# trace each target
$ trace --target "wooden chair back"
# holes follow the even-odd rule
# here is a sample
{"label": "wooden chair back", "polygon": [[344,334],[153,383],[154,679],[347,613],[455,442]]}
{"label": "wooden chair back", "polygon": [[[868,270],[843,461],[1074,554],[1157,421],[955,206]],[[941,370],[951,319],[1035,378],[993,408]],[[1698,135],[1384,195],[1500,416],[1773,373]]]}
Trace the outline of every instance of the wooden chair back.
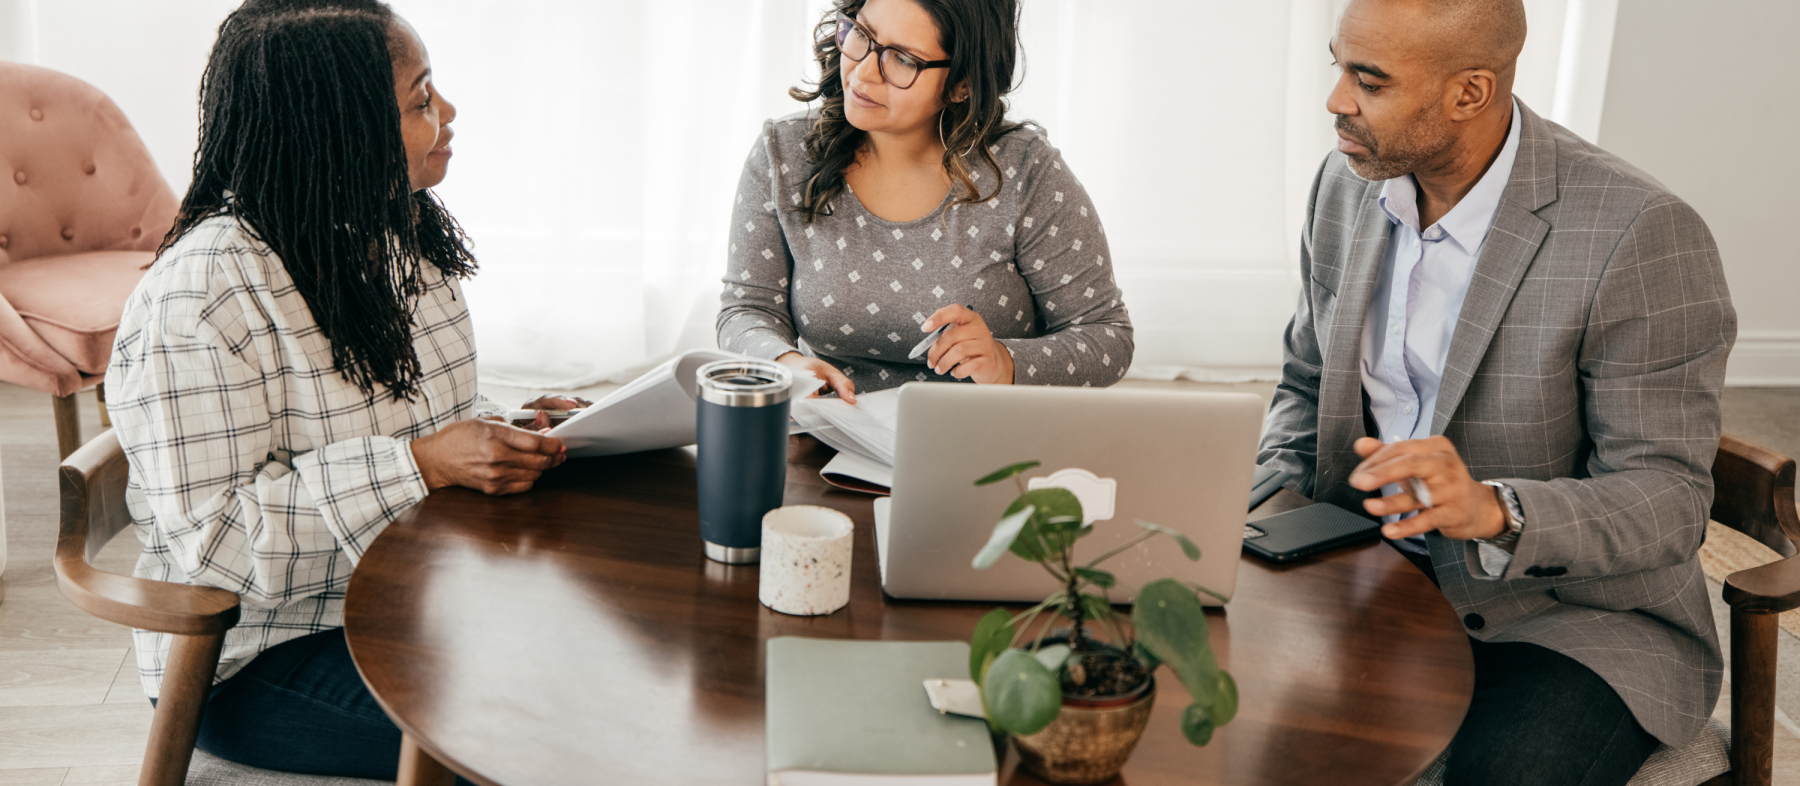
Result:
{"label": "wooden chair back", "polygon": [[1794,460],[1767,448],[1728,434],[1722,436],[1713,468],[1715,491],[1711,514],[1713,520],[1746,534],[1786,557],[1796,554],[1796,543],[1800,543],[1800,519],[1796,513],[1795,491],[1796,465]]}
{"label": "wooden chair back", "polygon": [[129,472],[128,462],[117,438],[111,431],[107,431],[69,456],[59,468],[62,531],[59,535],[58,548],[61,553],[66,541],[69,549],[79,549],[86,563],[90,563],[115,536],[133,523],[124,501]]}
{"label": "wooden chair back", "polygon": [[1728,782],[1737,786],[1769,786],[1772,782],[1778,614],[1800,606],[1800,557],[1794,557],[1800,538],[1800,516],[1796,515],[1795,493],[1796,461],[1760,445],[1729,435],[1723,435],[1713,467],[1715,490],[1711,519],[1756,539],[1784,556],[1781,560],[1731,574],[1725,581],[1724,598],[1731,606],[1731,742],[1732,768]]}

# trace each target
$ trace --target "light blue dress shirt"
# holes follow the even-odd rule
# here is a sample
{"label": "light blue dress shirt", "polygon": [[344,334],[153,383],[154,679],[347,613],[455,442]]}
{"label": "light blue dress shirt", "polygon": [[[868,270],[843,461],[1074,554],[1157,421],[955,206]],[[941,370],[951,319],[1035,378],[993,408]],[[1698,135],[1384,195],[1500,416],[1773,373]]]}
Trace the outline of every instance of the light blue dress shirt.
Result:
{"label": "light blue dress shirt", "polygon": [[[1361,339],[1361,380],[1380,439],[1387,443],[1431,436],[1433,417],[1447,356],[1479,255],[1510,178],[1519,146],[1521,114],[1515,100],[1507,140],[1486,173],[1452,210],[1429,228],[1419,228],[1418,185],[1411,174],[1385,181],[1377,202],[1393,225],[1381,273],[1376,282]],[[1512,556],[1504,550],[1482,543],[1482,564],[1489,574],[1499,575]],[[1423,538],[1416,537],[1403,544],[1424,552]],[[1383,487],[1384,496],[1400,492],[1398,484]]]}

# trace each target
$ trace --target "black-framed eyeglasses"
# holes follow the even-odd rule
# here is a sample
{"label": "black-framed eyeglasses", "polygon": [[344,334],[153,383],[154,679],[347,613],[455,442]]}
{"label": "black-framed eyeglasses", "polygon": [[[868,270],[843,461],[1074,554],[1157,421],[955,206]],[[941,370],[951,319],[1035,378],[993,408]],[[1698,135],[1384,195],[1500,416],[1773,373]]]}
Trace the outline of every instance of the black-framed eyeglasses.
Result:
{"label": "black-framed eyeglasses", "polygon": [[878,54],[877,64],[879,72],[885,82],[898,89],[910,88],[923,70],[933,68],[944,68],[952,64],[950,60],[925,61],[896,48],[876,43],[870,31],[849,17],[839,13],[836,39],[840,52],[853,61],[862,62],[872,50]]}

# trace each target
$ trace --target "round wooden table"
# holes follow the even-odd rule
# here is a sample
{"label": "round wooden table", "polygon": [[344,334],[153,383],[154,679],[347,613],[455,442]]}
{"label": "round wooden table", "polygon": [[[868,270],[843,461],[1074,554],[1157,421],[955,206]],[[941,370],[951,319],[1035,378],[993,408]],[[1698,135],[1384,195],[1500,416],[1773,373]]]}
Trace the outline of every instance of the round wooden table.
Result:
{"label": "round wooden table", "polygon": [[[856,523],[852,598],[847,608],[820,618],[791,617],[768,610],[757,602],[757,568],[715,564],[703,558],[695,505],[694,458],[690,449],[571,461],[524,494],[496,499],[460,489],[437,492],[384,531],[357,566],[346,597],[346,628],[352,655],[371,691],[419,750],[403,758],[403,775],[435,759],[475,782],[510,786],[607,783],[756,784],[764,782],[764,640],[779,635],[890,640],[963,640],[992,604],[894,601],[879,590],[870,496],[831,489],[816,473],[832,452],[806,436],[792,442],[786,504],[821,504],[845,511]],[[1410,564],[1386,545],[1372,544],[1279,568],[1245,556],[1233,602],[1212,614],[1212,644],[1240,687],[1241,713],[1204,748],[1189,746],[1177,729],[1185,695],[1158,701],[1152,722],[1122,777],[1128,784],[1407,784],[1444,750],[1465,713],[1473,686],[1472,658],[1463,628],[1444,597]],[[1285,490],[1249,516],[1254,519],[1310,503]],[[1002,784],[1034,784],[1010,752],[1001,772]],[[1179,683],[1166,673],[1160,683],[1180,692]]]}

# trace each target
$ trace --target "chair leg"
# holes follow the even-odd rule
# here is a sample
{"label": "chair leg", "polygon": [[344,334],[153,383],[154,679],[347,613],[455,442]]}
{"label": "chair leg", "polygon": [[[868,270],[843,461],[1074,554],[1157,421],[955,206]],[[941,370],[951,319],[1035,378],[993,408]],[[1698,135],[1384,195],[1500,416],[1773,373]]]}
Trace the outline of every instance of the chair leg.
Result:
{"label": "chair leg", "polygon": [[66,458],[82,445],[80,422],[76,394],[65,396],[53,396],[53,409],[60,456],[59,461]]}
{"label": "chair leg", "polygon": [[223,632],[208,636],[175,636],[165,670],[139,780],[139,786],[184,786],[206,700],[218,663],[224,637]]}
{"label": "chair leg", "polygon": [[1731,615],[1731,745],[1732,783],[1736,786],[1772,786],[1772,775],[1777,654],[1777,614],[1755,613],[1733,608]]}
{"label": "chair leg", "polygon": [[455,778],[454,773],[417,745],[410,735],[403,736],[396,786],[449,786],[454,783]]}
{"label": "chair leg", "polygon": [[107,408],[104,384],[104,382],[96,385],[96,396],[100,425],[104,428],[111,428],[110,416]]}

